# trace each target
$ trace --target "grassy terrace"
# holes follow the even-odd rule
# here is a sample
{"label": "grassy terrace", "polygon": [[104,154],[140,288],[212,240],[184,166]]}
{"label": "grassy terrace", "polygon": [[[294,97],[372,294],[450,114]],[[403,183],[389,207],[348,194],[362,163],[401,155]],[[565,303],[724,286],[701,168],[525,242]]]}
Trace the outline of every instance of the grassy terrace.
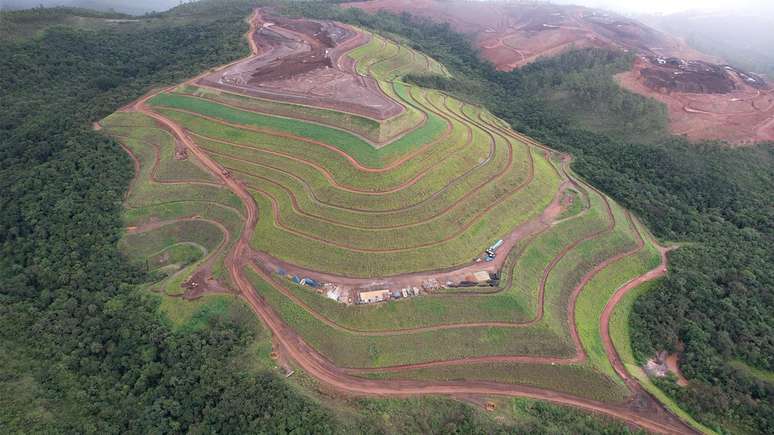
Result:
{"label": "grassy terrace", "polygon": [[491,327],[447,329],[381,336],[372,336],[350,333],[320,322],[301,307],[294,303],[252,271],[248,269],[247,274],[259,295],[266,299],[292,328],[298,332],[305,340],[338,365],[346,367],[375,367],[407,364],[438,360],[453,359],[487,355],[516,355],[521,354],[571,357],[574,351],[546,327],[518,328]]}
{"label": "grassy terrace", "polygon": [[[595,238],[581,236],[571,249],[551,269],[545,284],[545,316],[536,324],[520,328],[490,327],[461,328],[441,330],[388,332],[395,329],[416,327],[420,325],[431,326],[426,317],[435,318],[439,323],[492,321],[487,308],[493,306],[487,299],[502,296],[459,296],[470,300],[472,309],[463,312],[462,305],[456,307],[457,313],[445,311],[448,307],[455,309],[454,304],[446,304],[446,298],[425,297],[382,306],[360,307],[347,307],[326,301],[304,289],[281,282],[271,285],[253,273],[251,278],[259,293],[311,344],[335,362],[340,363],[358,361],[366,368],[472,356],[507,354],[550,356],[568,356],[567,349],[572,347],[568,336],[567,311],[571,290],[577,286],[582,277],[608,258],[634,250],[637,246],[635,228],[622,209],[612,203],[612,214],[616,221],[614,228]],[[588,288],[613,290],[625,281],[645,271],[637,269],[651,265],[637,261],[622,269],[618,261],[607,266],[588,283]],[[587,309],[598,318],[604,304]],[[551,259],[557,256],[546,255],[542,263],[545,271]],[[379,332],[388,336],[375,336],[351,330]],[[550,248],[549,238],[532,243],[539,247],[545,243]],[[401,351],[395,351],[393,341],[404,342]],[[639,253],[619,261],[640,260]],[[431,345],[433,341],[444,344],[442,350],[436,349]],[[276,286],[284,286],[293,297],[291,299]],[[327,322],[322,322],[312,314],[328,318]],[[596,365],[597,360],[590,358],[590,366]],[[442,310],[441,315],[432,313],[433,309]],[[461,318],[454,318],[448,314],[458,314]],[[603,218],[601,228],[607,227]],[[508,294],[512,289],[505,289],[504,294]],[[648,250],[639,251],[648,254]]]}
{"label": "grassy terrace", "polygon": [[[355,276],[376,276],[461,265],[477,255],[491,242],[527,220],[536,218],[555,196],[561,179],[541,152],[488,128],[481,120],[481,110],[442,95],[392,82],[390,87],[401,97],[400,101],[423,112],[425,124],[379,149],[345,130],[241,108],[187,95],[162,94],[149,101],[156,111],[186,127],[194,139],[220,163],[242,179],[254,194],[261,216],[252,246],[293,263],[314,269]],[[395,47],[395,57],[357,63],[380,78],[399,67],[402,72],[428,66],[426,59],[408,50]]]}
{"label": "grassy terrace", "polygon": [[[263,193],[255,194],[261,216],[253,246],[262,250],[267,250],[276,256],[311,268],[356,276],[376,276],[454,266],[468,261],[483,250],[491,240],[501,236],[520,223],[538,215],[549,203],[556,184],[551,182],[551,171],[546,161],[545,168],[537,171],[536,178],[509,201],[503,202],[482,216],[459,235],[448,241],[438,235],[433,240],[430,236],[451,228],[447,225],[430,224],[425,231],[421,226],[408,227],[404,230],[371,231],[372,236],[369,244],[356,245],[354,238],[362,234],[362,241],[368,240],[367,233],[346,227],[332,225],[319,230],[323,237],[315,238],[314,227],[298,225],[304,230],[296,230],[291,226],[284,223],[285,215],[280,210],[280,221],[284,225],[280,228],[271,213],[282,206],[272,203],[272,198]],[[536,154],[536,161],[540,163],[540,157]]]}
{"label": "grassy terrace", "polygon": [[254,129],[264,129],[279,133],[292,134],[300,137],[334,146],[351,156],[362,165],[377,168],[383,167],[395,160],[402,154],[411,151],[421,145],[439,138],[445,132],[446,124],[443,119],[430,113],[427,120],[418,128],[412,130],[387,146],[377,149],[361,138],[343,130],[303,121],[273,116],[237,109],[194,97],[169,93],[164,93],[156,96],[149,101],[151,105],[164,108],[177,109],[215,118],[230,123]]}
{"label": "grassy terrace", "polygon": [[[542,222],[540,230],[518,241],[502,268],[500,286],[441,290],[431,295],[365,306],[345,306],[279,277],[263,277],[248,267],[244,270],[256,291],[304,340],[338,366],[364,370],[359,375],[373,378],[472,379],[526,384],[610,402],[624,401],[628,392],[610,367],[603,349],[598,320],[607,301],[621,285],[658,265],[659,255],[648,232],[620,206],[583,183],[566,179],[559,156],[514,135],[507,125],[484,110],[437,92],[402,83],[401,76],[411,73],[448,74],[444,66],[422,54],[375,34],[369,43],[350,52],[359,73],[373,77],[385,93],[407,109],[401,114],[383,122],[350,113],[251,97],[188,84],[157,95],[147,103],[152,110],[183,127],[200,148],[247,187],[258,207],[259,218],[251,246],[289,263],[319,271],[366,278],[452,267],[469,263],[489,245],[524,223],[536,221],[556,197],[566,206],[553,222]],[[132,154],[140,169],[127,198],[126,225],[133,228],[120,243],[125,254],[158,277],[154,287],[169,295],[182,294],[181,283],[203,265],[211,268],[213,276],[229,284],[222,260],[242,231],[244,208],[236,196],[192,157],[175,159],[175,139],[151,119],[140,114],[118,112],[102,123]],[[210,313],[225,309],[233,302],[222,296],[207,296],[196,308],[162,295],[162,306],[175,324],[201,325]],[[384,372],[383,367],[484,356],[538,357],[543,362],[483,362]],[[576,349],[572,333],[576,325],[583,350]]]}
{"label": "grassy terrace", "polygon": [[139,170],[127,196],[124,220],[127,227],[137,227],[137,232],[127,233],[120,243],[122,250],[132,260],[146,267],[157,280],[150,286],[171,296],[183,293],[182,283],[205,262],[210,263],[212,274],[216,278],[227,279],[222,262],[226,251],[241,232],[243,206],[239,200],[191,156],[183,160],[175,159],[175,141],[171,135],[157,126],[154,120],[141,114],[118,112],[102,121],[103,128],[120,141],[136,160]]}
{"label": "grassy terrace", "polygon": [[[427,174],[428,170],[438,171],[439,161],[461,172],[476,166],[477,161],[488,158],[493,144],[492,138],[478,129],[469,128],[455,119],[450,119],[451,127],[440,140],[434,143],[418,156],[389,171],[371,171],[355,165],[346,155],[328,147],[301,137],[274,134],[266,131],[245,130],[237,127],[225,125],[187,113],[165,110],[161,110],[171,118],[185,124],[201,143],[216,152],[227,153],[234,157],[245,159],[249,163],[263,163],[269,165],[278,158],[283,158],[282,162],[309,182],[314,181],[311,176],[323,181],[313,185],[325,201],[336,202],[336,191],[346,189],[349,194],[362,193],[358,199],[364,200],[371,196],[383,197],[397,189],[403,190],[407,187],[418,188],[404,185],[423,175],[416,183],[425,189],[435,187],[425,185],[433,180],[437,186],[439,181]],[[214,148],[212,142],[219,142],[222,148]],[[503,144],[500,153],[507,152],[507,147]],[[359,208],[375,208],[370,203]],[[500,169],[508,162],[501,162],[496,168]],[[454,162],[463,159],[462,163]]]}
{"label": "grassy terrace", "polygon": [[563,365],[516,363],[482,363],[474,364],[408,370],[397,372],[384,372],[368,373],[366,377],[376,379],[406,379],[452,381],[462,379],[471,380],[504,382],[549,389],[595,400],[611,403],[622,402],[629,396],[628,390],[608,377],[589,367],[582,365]]}
{"label": "grassy terrace", "polygon": [[[286,282],[280,283],[294,296],[315,311],[343,326],[352,329],[370,331],[424,327],[442,324],[491,321],[522,322],[538,317],[537,301],[541,279],[552,260],[558,256],[567,245],[606,228],[608,222],[601,196],[595,193],[592,197],[595,206],[590,212],[552,227],[541,234],[517,247],[512,254],[513,260],[506,263],[503,280],[504,286],[498,293],[486,295],[478,294],[440,294],[419,298],[404,299],[395,303],[353,307],[348,307],[321,297],[307,288],[294,285]],[[546,306],[562,306],[567,300],[559,300],[560,293],[552,290],[557,288],[553,280],[546,280]],[[549,277],[558,272],[549,269]]]}

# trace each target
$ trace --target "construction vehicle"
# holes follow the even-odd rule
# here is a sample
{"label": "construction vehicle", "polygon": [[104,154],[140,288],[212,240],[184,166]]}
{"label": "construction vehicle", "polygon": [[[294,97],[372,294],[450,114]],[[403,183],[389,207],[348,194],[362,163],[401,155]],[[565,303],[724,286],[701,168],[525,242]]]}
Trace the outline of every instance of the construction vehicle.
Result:
{"label": "construction vehicle", "polygon": [[485,257],[485,261],[489,262],[493,261],[496,256],[496,252],[499,247],[503,244],[503,240],[501,239],[497,241],[485,251],[486,256]]}

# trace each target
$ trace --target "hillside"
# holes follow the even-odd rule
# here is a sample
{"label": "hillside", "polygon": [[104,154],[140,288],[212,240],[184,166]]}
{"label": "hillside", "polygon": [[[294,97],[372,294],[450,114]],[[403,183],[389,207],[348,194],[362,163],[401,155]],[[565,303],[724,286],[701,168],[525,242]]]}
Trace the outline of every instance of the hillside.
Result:
{"label": "hillside", "polygon": [[718,139],[737,145],[774,140],[774,95],[764,77],[729,65],[720,57],[699,52],[677,37],[654,29],[634,20],[610,12],[583,7],[536,2],[508,3],[495,2],[375,0],[344,5],[372,12],[383,10],[397,13],[406,12],[450,24],[456,30],[471,36],[482,57],[494,63],[497,68],[505,71],[520,67],[544,57],[555,56],[568,50],[592,47],[627,51],[636,55],[630,71],[619,75],[618,81],[625,89],[658,100],[668,109],[671,134],[684,135],[692,140]]}
{"label": "hillside", "polygon": [[[386,37],[336,22],[286,18],[259,8],[252,17],[249,39],[253,55],[148,95],[100,122],[101,130],[117,138],[134,159],[138,174],[127,199],[125,251],[160,274],[150,287],[168,296],[194,299],[235,289],[274,334],[273,354],[289,373],[296,366],[334,390],[367,394],[394,395],[431,393],[497,395],[537,398],[601,412],[656,431],[683,426],[622,372],[605,329],[613,306],[606,301],[666,272],[666,256],[634,216],[570,172],[567,157],[509,129],[486,109],[402,80],[408,73],[452,77],[438,61]],[[177,266],[168,263],[183,242],[206,247],[196,261]],[[197,238],[214,231],[222,234],[209,242]],[[203,228],[192,233],[184,228],[195,223]],[[209,174],[192,176],[196,166]],[[499,239],[488,258],[484,251]]]}
{"label": "hillside", "polygon": [[[675,86],[688,93],[725,91],[756,77],[700,61],[685,64],[602,46],[569,51],[506,72],[482,61],[469,39],[448,27],[407,15],[373,14],[323,3],[256,4],[250,1],[192,3],[140,19],[73,9],[39,9],[2,15],[14,28],[0,43],[3,109],[0,255],[0,346],[4,349],[0,374],[0,425],[11,432],[438,433],[620,433],[642,429],[658,433],[730,431],[764,432],[771,421],[771,298],[771,147],[731,148],[713,144],[694,145],[670,134],[658,104],[622,90],[613,79],[638,59],[652,63],[651,87]],[[693,80],[666,82],[670,68],[713,78],[698,90]]]}

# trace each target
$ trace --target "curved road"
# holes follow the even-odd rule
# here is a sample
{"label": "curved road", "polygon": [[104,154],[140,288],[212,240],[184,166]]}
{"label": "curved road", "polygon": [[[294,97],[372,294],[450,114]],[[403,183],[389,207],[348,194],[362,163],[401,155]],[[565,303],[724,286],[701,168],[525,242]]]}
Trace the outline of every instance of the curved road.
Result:
{"label": "curved road", "polygon": [[[244,270],[249,257],[249,246],[258,218],[257,207],[252,197],[243,184],[227,175],[226,171],[186,135],[182,127],[147,108],[146,101],[162,90],[144,96],[128,109],[141,112],[155,119],[177,137],[203,165],[222,180],[226,186],[236,194],[244,204],[246,217],[243,230],[232,252],[228,254],[225,264],[241,295],[272,332],[282,350],[310,375],[322,382],[340,391],[357,395],[381,395],[404,396],[431,394],[444,395],[475,394],[527,397],[575,407],[581,409],[614,417],[647,430],[660,433],[685,433],[693,431],[679,420],[653,403],[646,403],[647,399],[639,394],[633,407],[631,403],[618,405],[603,403],[552,391],[530,387],[492,382],[465,381],[449,382],[394,380],[385,381],[364,379],[351,376],[329,362],[286,325],[267,303],[258,296],[245,276]],[[640,281],[654,278],[665,271],[664,255],[658,272],[652,271],[620,289],[605,309],[609,316],[617,300]],[[259,15],[257,9],[251,18],[250,30],[247,35],[254,57],[258,49],[252,37]],[[605,346],[612,363],[620,368],[620,360],[612,347]],[[641,391],[639,385],[632,381],[636,393]],[[604,339],[609,340],[609,334]]]}

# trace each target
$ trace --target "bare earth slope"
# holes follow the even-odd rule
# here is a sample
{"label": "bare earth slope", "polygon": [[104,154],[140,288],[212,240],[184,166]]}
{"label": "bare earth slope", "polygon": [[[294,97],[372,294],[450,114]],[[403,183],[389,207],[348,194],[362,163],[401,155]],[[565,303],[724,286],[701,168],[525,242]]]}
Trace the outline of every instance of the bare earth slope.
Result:
{"label": "bare earth slope", "polygon": [[573,48],[598,47],[620,49],[636,53],[638,57],[631,70],[617,77],[618,82],[626,89],[665,103],[669,111],[670,129],[674,134],[685,135],[692,140],[719,139],[735,145],[774,140],[774,97],[768,84],[760,77],[723,64],[722,60],[694,50],[679,39],[653,29],[634,20],[611,13],[578,6],[548,4],[419,0],[375,0],[367,2],[348,3],[344,7],[354,7],[373,12],[384,10],[399,13],[403,11],[451,24],[458,31],[471,34],[483,57],[494,63],[498,69],[509,70],[520,67],[542,57],[555,55]]}

